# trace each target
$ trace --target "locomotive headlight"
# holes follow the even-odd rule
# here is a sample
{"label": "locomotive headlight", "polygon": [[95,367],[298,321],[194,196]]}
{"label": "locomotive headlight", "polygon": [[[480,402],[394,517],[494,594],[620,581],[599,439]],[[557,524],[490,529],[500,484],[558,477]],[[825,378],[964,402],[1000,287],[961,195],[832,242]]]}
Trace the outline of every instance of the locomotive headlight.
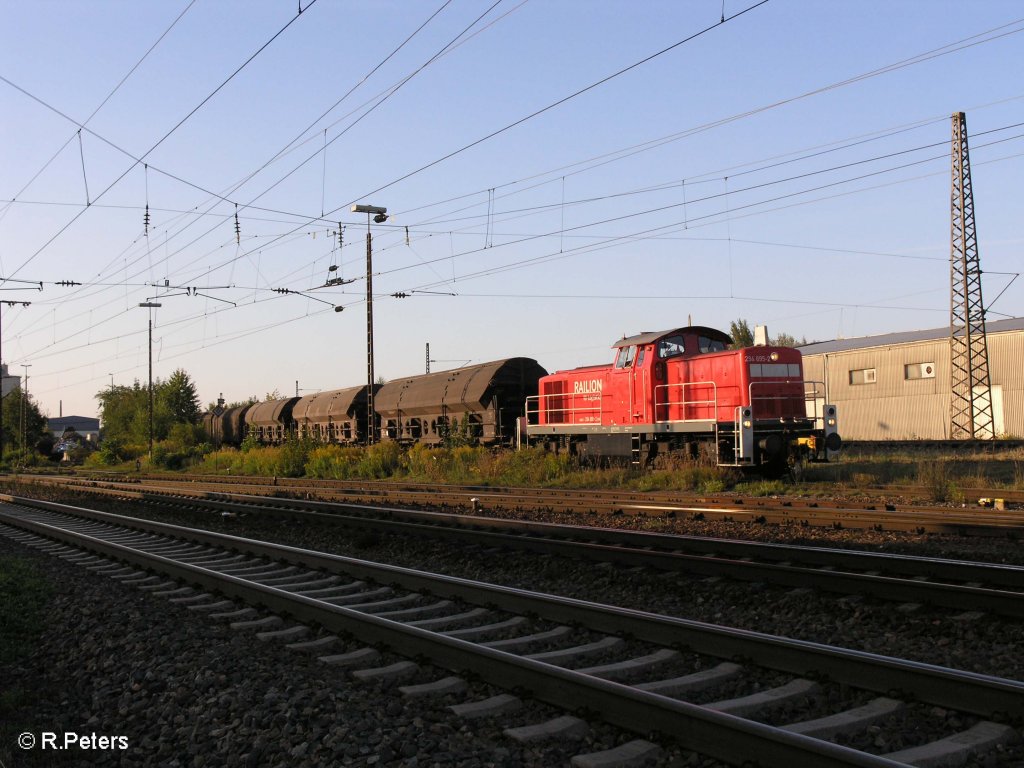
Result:
{"label": "locomotive headlight", "polygon": [[748,419],[743,421],[743,427],[748,429],[752,427],[752,421]]}
{"label": "locomotive headlight", "polygon": [[836,419],[832,418],[829,418],[827,424],[828,422],[828,426],[832,427],[836,426]]}
{"label": "locomotive headlight", "polygon": [[770,354],[770,358],[773,362],[778,360],[779,356],[777,352],[773,352]]}

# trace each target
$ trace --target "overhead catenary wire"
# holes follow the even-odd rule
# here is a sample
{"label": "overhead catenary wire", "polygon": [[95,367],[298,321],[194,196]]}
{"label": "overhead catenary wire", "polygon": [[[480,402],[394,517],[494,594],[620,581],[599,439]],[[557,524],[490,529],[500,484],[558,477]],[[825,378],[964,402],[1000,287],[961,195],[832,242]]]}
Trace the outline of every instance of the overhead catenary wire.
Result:
{"label": "overhead catenary wire", "polygon": [[[827,306],[837,306],[851,308],[855,308],[869,306],[863,303],[821,302],[791,298],[779,298],[771,301],[780,302],[816,304]],[[898,308],[919,310],[924,311],[926,308],[904,307],[889,307],[894,309]],[[241,338],[250,335],[247,331],[236,335],[231,338]],[[188,318],[175,322],[175,324],[186,324],[191,321]],[[293,322],[301,319],[306,315],[302,315],[285,322]],[[622,240],[626,237],[618,237],[616,238],[611,238],[610,241]],[[82,348],[89,346],[91,340],[83,344]],[[607,247],[615,242],[610,242],[599,247]],[[739,299],[748,299],[751,297],[735,297]],[[264,330],[267,326],[261,326],[259,330]],[[666,227],[659,227],[658,230],[664,230]],[[361,303],[360,299],[352,303]],[[476,277],[476,275],[470,275],[466,277]],[[592,249],[596,246],[587,246]],[[60,354],[57,351],[52,354]],[[468,294],[462,293],[463,297]],[[707,298],[717,298],[715,297],[704,297]],[[86,328],[81,332],[86,332]],[[220,311],[229,311],[227,310],[217,310]],[[933,309],[930,311],[939,311]]]}
{"label": "overhead catenary wire", "polygon": [[[411,74],[406,76],[398,85],[398,86],[392,89],[392,93],[399,87],[410,79],[414,75],[421,71],[427,66],[434,61],[447,50],[449,50],[453,47],[453,43],[456,43],[460,38],[464,38],[473,27],[483,18],[488,14],[490,10],[499,4],[503,0],[497,0],[489,9],[479,16],[462,32],[451,42],[442,49],[439,53],[434,55],[431,59],[421,66]],[[347,97],[347,95],[353,92],[357,86],[367,79],[367,77],[378,69],[388,60],[393,56],[420,31],[442,10],[450,4],[451,0],[446,0],[430,17],[417,28],[417,30],[410,35],[390,54],[368,73],[361,81],[351,88],[348,94],[337,102],[333,105],[336,106]],[[233,186],[231,191],[236,191],[243,184],[251,178],[263,168],[268,167],[266,166],[282,153],[279,152],[275,157],[268,161],[259,169],[251,174],[240,182],[237,183]],[[212,228],[205,233],[194,239],[183,247],[187,247],[192,244],[196,242],[207,234],[208,234],[214,230]],[[222,195],[216,195],[213,193],[209,193],[216,198],[217,201],[227,201],[227,198]],[[510,11],[505,14],[499,18],[503,18],[512,12],[520,7],[524,4],[526,0],[522,2]],[[235,258],[240,258],[244,257],[248,259],[250,254],[244,252],[240,254]],[[252,206],[255,200],[255,198],[245,205],[246,209],[247,208]],[[275,184],[270,186],[271,190],[278,183],[284,179],[280,179]],[[322,119],[323,115],[316,121],[312,124],[314,125]],[[182,252],[180,251],[184,249],[179,248],[175,253]],[[315,154],[302,163],[303,164],[313,157]],[[291,144],[294,144],[295,140],[292,141]],[[168,254],[168,258],[172,254]],[[0,79],[4,79],[1,76]],[[267,191],[266,189],[263,194]],[[328,113],[324,113],[325,115]],[[333,109],[334,107],[330,108]]]}
{"label": "overhead catenary wire", "polygon": [[[489,239],[495,237],[501,229],[493,225],[495,224],[492,222],[490,229]],[[567,236],[572,237],[573,235],[565,232],[564,226],[559,228],[559,237],[563,238]],[[414,234],[416,233],[418,228],[413,224],[413,230]],[[492,219],[495,217],[492,215],[487,218]],[[323,209],[323,201],[320,208]],[[504,215],[505,211],[502,211],[503,215]]]}
{"label": "overhead catenary wire", "polygon": [[[942,52],[947,53],[955,50],[959,50],[958,45],[964,44],[965,41],[975,41],[983,36],[1018,23],[1019,22],[1011,22],[1010,24],[1004,25],[1001,27],[997,27],[996,30],[990,30],[941,47],[927,53],[932,54],[936,52]],[[884,71],[892,71],[897,65],[889,65],[874,71],[875,74]],[[918,54],[919,55],[903,61],[920,61],[929,54]],[[872,74],[874,73],[865,73],[867,74],[852,78],[843,82],[851,82]],[[826,88],[818,90],[820,91],[835,86],[827,86]],[[972,44],[977,44],[976,42]]]}
{"label": "overhead catenary wire", "polygon": [[[587,252],[597,247],[605,247],[610,244],[620,243],[624,241],[633,240],[637,238],[642,238],[646,239],[652,236],[652,233],[669,231],[674,225],[665,225],[665,226],[634,232],[624,235],[619,235],[610,237],[603,243],[589,244],[570,249],[563,254],[567,257],[576,254]],[[463,281],[500,273],[512,269],[516,269],[520,268],[544,261],[549,261],[562,255],[561,253],[556,253],[552,252],[547,254],[513,263],[492,267],[474,272],[464,273],[461,278]],[[791,198],[802,194],[806,194],[809,190],[801,191],[771,198],[767,201],[760,201],[741,208],[748,208],[770,202]],[[445,280],[444,281],[424,284],[409,290],[424,290],[429,288],[447,283],[449,281]],[[813,190],[818,190],[835,186],[851,180],[847,179],[818,187],[813,188]],[[706,216],[689,220],[689,225],[700,219],[708,219],[720,214],[709,214]],[[420,259],[421,265],[428,265],[433,262],[439,261],[441,259],[425,260]],[[885,170],[860,176],[855,178],[864,178],[886,172]],[[609,221],[632,218],[634,215],[628,215],[606,220]],[[523,240],[528,240],[537,239],[546,235],[529,236]],[[593,222],[588,225],[581,225],[581,227],[592,226],[598,223],[606,223],[604,222]],[[906,167],[912,165],[916,165],[927,161],[919,161],[902,167]],[[980,149],[988,145],[976,145],[976,149]],[[383,274],[393,271],[402,271],[400,270],[391,270],[380,273]],[[472,251],[457,255],[469,255]],[[252,290],[259,290],[258,286],[254,286]],[[930,160],[939,159],[936,156]],[[1006,139],[993,143],[1000,143]],[[546,233],[549,236],[553,233]],[[503,245],[508,245],[511,243],[506,243]],[[943,154],[942,159],[946,158]]]}
{"label": "overhead catenary wire", "polygon": [[[76,135],[80,136],[80,130],[86,127],[135,72],[193,6],[197,0],[190,0],[186,6],[156,40],[136,62],[94,109],[78,128],[80,129],[72,134],[43,164],[19,190],[14,196],[10,202],[19,199],[31,186],[50,166],[69,144],[75,139]],[[0,222],[6,214],[9,207],[9,203],[0,208]]]}
{"label": "overhead catenary wire", "polygon": [[[158,140],[138,159],[105,188],[95,199],[101,199],[141,162],[161,145],[232,80],[261,53],[292,25],[303,14],[299,13],[293,17],[268,40],[192,109]],[[17,274],[31,263],[59,237],[71,227],[87,210],[88,206],[78,213],[14,270],[12,276]],[[310,0],[305,11],[319,0]],[[6,82],[11,84],[9,80],[0,76]]]}
{"label": "overhead catenary wire", "polygon": [[902,68],[984,43],[993,41],[1024,30],[1024,26],[1017,29],[1008,29],[1014,26],[1019,26],[1024,23],[1024,19],[1020,19],[948,44],[899,61],[805,93],[779,101],[765,107],[745,112],[723,120],[701,126],[700,131],[743,117],[752,115],[761,111],[857,82],[894,71]]}

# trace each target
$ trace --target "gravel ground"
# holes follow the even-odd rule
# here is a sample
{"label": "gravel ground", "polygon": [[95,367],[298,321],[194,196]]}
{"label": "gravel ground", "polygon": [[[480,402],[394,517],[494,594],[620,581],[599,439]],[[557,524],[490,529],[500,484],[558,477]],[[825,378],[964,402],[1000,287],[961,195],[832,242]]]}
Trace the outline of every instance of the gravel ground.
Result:
{"label": "gravel ground", "polygon": [[[22,751],[12,744],[0,744],[0,763],[6,766],[194,766],[403,766],[565,766],[574,754],[611,748],[637,736],[597,724],[582,741],[524,748],[502,735],[502,727],[540,722],[565,713],[529,700],[516,714],[482,721],[460,721],[445,708],[468,697],[408,700],[392,687],[352,682],[342,670],[319,663],[312,657],[253,640],[251,635],[190,613],[184,608],[0,537],[0,554],[16,554],[32,559],[55,587],[46,630],[32,656],[17,666],[0,669],[0,690],[30,682],[36,700],[18,711],[9,725],[38,736],[42,731],[127,737],[126,750]],[[719,763],[665,744],[666,751],[656,765],[719,767]],[[418,676],[402,684],[438,679],[449,673],[424,666]],[[482,699],[501,691],[473,683],[468,699]],[[398,660],[384,653],[381,665]],[[338,653],[358,647],[351,642]]]}
{"label": "gravel ground", "polygon": [[[1024,678],[1024,623],[995,617],[965,618],[950,610],[899,611],[893,603],[719,580],[700,580],[681,575],[611,567],[535,555],[491,551],[400,536],[370,534],[296,523],[266,522],[250,518],[225,520],[210,513],[169,512],[107,502],[102,505],[115,511],[472,578],[886,654],[1020,680]],[[154,695],[159,700],[129,717],[144,718],[149,737],[163,744],[161,716],[171,704],[183,723],[171,723],[171,736],[189,745],[193,730],[219,733],[198,754],[215,762],[198,764],[185,752],[180,765],[245,765],[243,747],[280,712],[290,712],[319,691],[312,722],[347,724],[339,739],[356,738],[361,745],[387,745],[392,753],[347,756],[354,764],[563,765],[572,751],[537,754],[512,746],[493,724],[464,731],[446,722],[437,701],[427,708],[432,717],[408,711],[427,706],[407,703],[392,693],[352,685],[271,648],[260,647],[214,623],[180,620],[180,613],[129,590],[131,611],[122,614],[143,636],[153,628],[184,675],[185,701],[168,700],[169,685]],[[659,521],[618,517],[599,520],[587,515],[588,524],[619,525],[634,522],[650,528],[702,535],[835,545],[1016,563],[1022,558],[1016,543],[1002,540],[764,526],[703,521]],[[334,726],[322,726],[315,740],[302,725],[282,735],[254,765],[324,764],[326,736]],[[89,647],[58,631],[39,656],[38,671],[52,681],[76,674]],[[93,576],[71,580],[88,592],[56,612],[68,626],[80,625],[79,634],[112,629],[100,619],[79,615],[84,606],[110,592],[109,582]],[[197,669],[248,668],[251,663],[256,671],[237,684],[231,677],[196,694]],[[144,640],[135,639],[130,653],[118,645],[103,651],[107,658],[136,658],[143,667],[159,666]],[[448,763],[418,752],[413,764],[391,745],[418,743],[426,728],[434,755],[440,746]],[[971,765],[1024,766],[1024,750],[1018,745]],[[83,697],[82,703],[41,711],[41,724],[56,710],[79,712],[77,727],[84,727],[98,705]],[[269,721],[247,721],[244,714],[258,708],[270,686],[279,689]],[[598,731],[597,743],[579,748],[589,752],[632,738],[624,733]],[[360,731],[346,726],[352,721],[376,722],[380,738],[368,743]],[[706,764],[694,756],[672,751],[663,764]],[[114,682],[104,700],[118,712],[124,683]],[[216,706],[244,713],[209,721]],[[879,751],[899,740],[896,736],[876,737]],[[304,740],[319,750],[295,757]],[[70,578],[67,565],[54,564],[58,578]],[[293,667],[307,679],[306,687],[286,682],[297,679]],[[95,700],[95,674],[84,683]],[[556,522],[573,522],[572,516],[558,515]],[[87,505],[99,507],[102,501],[90,497]],[[217,753],[218,740],[231,747]],[[130,663],[117,666],[130,676]],[[239,724],[219,734],[236,719]]]}

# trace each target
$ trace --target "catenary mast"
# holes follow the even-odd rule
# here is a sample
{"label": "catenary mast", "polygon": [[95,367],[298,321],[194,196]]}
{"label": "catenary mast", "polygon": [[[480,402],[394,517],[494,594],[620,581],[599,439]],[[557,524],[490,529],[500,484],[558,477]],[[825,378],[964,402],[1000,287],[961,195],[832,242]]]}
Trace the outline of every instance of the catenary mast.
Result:
{"label": "catenary mast", "polygon": [[952,115],[951,261],[951,303],[950,326],[951,382],[950,439],[993,439],[995,434],[981,276],[975,220],[965,113],[959,112]]}

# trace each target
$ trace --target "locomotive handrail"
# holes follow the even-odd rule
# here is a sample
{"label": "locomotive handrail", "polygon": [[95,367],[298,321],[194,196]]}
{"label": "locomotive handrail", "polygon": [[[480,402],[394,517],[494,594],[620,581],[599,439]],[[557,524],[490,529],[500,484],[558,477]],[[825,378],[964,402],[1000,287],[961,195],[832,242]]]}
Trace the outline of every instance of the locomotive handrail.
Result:
{"label": "locomotive handrail", "polygon": [[[784,380],[764,380],[750,381],[748,388],[748,400],[752,412],[752,416],[755,420],[762,417],[758,412],[755,404],[759,402],[786,402],[792,400],[793,394],[779,394],[754,396],[754,386],[769,387],[777,387],[787,385],[799,386],[804,390],[804,383],[802,379],[798,380],[788,378]],[[806,406],[805,404],[803,417],[806,418]],[[776,414],[770,414],[769,417],[776,418]],[[803,396],[806,404],[806,389]],[[788,418],[797,418],[791,416]]]}
{"label": "locomotive handrail", "polygon": [[[804,380],[804,391],[805,407],[809,406],[807,416],[813,420],[815,429],[824,429],[825,425],[824,407],[827,402],[827,388],[824,381],[814,380]],[[819,402],[822,406],[819,412]]]}
{"label": "locomotive handrail", "polygon": [[[655,386],[655,396],[654,400],[655,414],[654,423],[665,423],[695,421],[704,421],[708,419],[668,419],[669,406],[680,406],[681,413],[685,413],[687,407],[704,406],[712,406],[714,415],[713,420],[717,421],[718,409],[718,402],[717,383],[713,381],[702,381],[698,382],[678,382],[671,384],[663,384]],[[685,398],[685,387],[711,386],[714,398],[702,400],[670,400],[658,401],[658,390],[667,390],[675,386],[682,390]],[[666,418],[658,418],[658,413],[661,406],[665,407]]]}
{"label": "locomotive handrail", "polygon": [[[561,392],[541,394],[527,397],[525,404],[525,414],[528,425],[538,425],[541,411],[541,400],[545,398],[565,398],[570,402],[566,405],[560,405],[556,407],[544,406],[544,413],[549,415],[544,424],[576,424],[575,417],[577,413],[597,412],[599,416],[599,422],[585,422],[603,424],[604,409],[601,405],[585,407],[577,407],[575,402],[577,397],[594,397],[596,393]],[[551,421],[550,416],[551,412],[570,413],[572,420]],[[530,409],[531,401],[536,401],[537,406],[535,410]],[[531,414],[535,416],[536,420],[530,421]],[[604,395],[600,393],[597,398],[603,399]],[[586,402],[594,402],[590,400]]]}

